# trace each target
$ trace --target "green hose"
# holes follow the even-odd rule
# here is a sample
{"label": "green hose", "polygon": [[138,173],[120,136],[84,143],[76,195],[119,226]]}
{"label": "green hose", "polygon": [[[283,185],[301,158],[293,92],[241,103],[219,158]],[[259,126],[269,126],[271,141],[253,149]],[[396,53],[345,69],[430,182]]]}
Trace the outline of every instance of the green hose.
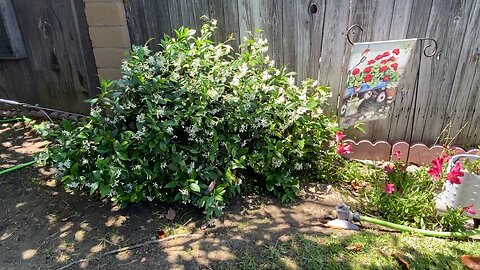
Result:
{"label": "green hose", "polygon": [[480,229],[466,231],[458,232],[442,232],[432,231],[414,228],[385,221],[370,217],[366,216],[360,215],[360,220],[376,224],[394,229],[402,231],[418,233],[427,236],[435,237],[456,238],[464,238],[480,234]]}
{"label": "green hose", "polygon": [[0,171],[0,175],[13,171],[29,166],[30,166],[36,163],[36,161],[34,160],[23,164],[21,164],[8,168],[4,170]]}
{"label": "green hose", "polygon": [[15,122],[23,120],[23,118],[7,118],[5,119],[0,119],[0,123],[4,123]]}

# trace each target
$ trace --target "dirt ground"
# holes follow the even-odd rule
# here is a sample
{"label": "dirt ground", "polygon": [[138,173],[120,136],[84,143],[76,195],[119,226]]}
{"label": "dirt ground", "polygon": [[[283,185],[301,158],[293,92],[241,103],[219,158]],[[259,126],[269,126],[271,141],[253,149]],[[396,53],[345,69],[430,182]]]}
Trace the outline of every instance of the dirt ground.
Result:
{"label": "dirt ground", "polygon": [[[283,205],[270,196],[247,196],[235,198],[227,208],[223,217],[215,221],[214,228],[202,230],[202,215],[199,210],[181,206],[153,203],[136,205],[121,209],[104,200],[79,194],[69,194],[57,186],[50,171],[39,167],[28,167],[0,176],[0,269],[57,269],[79,259],[95,257],[108,251],[158,238],[159,230],[164,231],[166,235],[190,234],[194,235],[146,245],[135,249],[72,265],[69,269],[226,269],[240,255],[247,253],[254,255],[262,248],[285,240],[294,233],[328,234],[332,232],[321,223],[321,217],[341,201],[339,194],[334,191],[326,193],[326,185],[309,185],[302,190],[302,197],[293,205]],[[46,144],[28,129],[19,123],[0,125],[0,169],[32,160],[32,154],[41,150]],[[177,212],[172,222],[165,217],[170,207]]]}

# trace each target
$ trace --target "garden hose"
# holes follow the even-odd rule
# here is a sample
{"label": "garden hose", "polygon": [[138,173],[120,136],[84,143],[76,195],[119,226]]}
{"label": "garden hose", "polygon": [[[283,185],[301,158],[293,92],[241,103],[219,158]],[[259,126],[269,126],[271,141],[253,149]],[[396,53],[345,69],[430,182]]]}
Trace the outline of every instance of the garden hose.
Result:
{"label": "garden hose", "polygon": [[432,231],[414,228],[403,225],[393,223],[374,218],[362,215],[359,215],[359,220],[368,222],[387,227],[401,231],[418,233],[422,235],[434,237],[455,238],[464,238],[476,235],[480,235],[480,229],[456,232],[444,232]]}
{"label": "garden hose", "polygon": [[408,232],[412,232],[427,236],[433,237],[454,238],[465,238],[470,237],[476,235],[480,235],[480,229],[469,230],[456,232],[440,232],[414,228],[407,226],[394,223],[363,215],[361,215],[357,212],[353,213],[347,205],[343,204],[336,206],[336,211],[333,211],[333,215],[337,220],[341,220],[351,222],[359,222],[363,221],[379,225],[401,231]]}
{"label": "garden hose", "polygon": [[0,119],[0,123],[4,123],[15,122],[23,120],[23,118],[7,118],[5,119]]}
{"label": "garden hose", "polygon": [[0,170],[0,175],[13,171],[29,166],[30,166],[36,163],[35,159],[34,161],[33,159],[32,161],[25,163],[14,166],[1,171]]}

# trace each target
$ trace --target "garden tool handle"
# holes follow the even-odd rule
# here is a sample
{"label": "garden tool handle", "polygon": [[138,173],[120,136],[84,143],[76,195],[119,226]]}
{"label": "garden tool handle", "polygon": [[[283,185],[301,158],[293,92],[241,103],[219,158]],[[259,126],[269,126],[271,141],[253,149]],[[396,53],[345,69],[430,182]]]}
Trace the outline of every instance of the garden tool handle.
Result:
{"label": "garden tool handle", "polygon": [[460,154],[452,157],[449,162],[447,168],[447,172],[451,172],[450,171],[458,160],[462,158],[467,158],[473,161],[474,160],[480,158],[480,156],[476,155],[468,154]]}

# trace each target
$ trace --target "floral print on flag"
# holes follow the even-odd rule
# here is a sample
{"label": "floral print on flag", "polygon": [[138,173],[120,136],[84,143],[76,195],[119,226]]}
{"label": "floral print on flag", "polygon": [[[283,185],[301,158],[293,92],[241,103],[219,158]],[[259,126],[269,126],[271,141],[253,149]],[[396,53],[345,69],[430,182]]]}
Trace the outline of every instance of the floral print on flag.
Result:
{"label": "floral print on flag", "polygon": [[398,91],[398,85],[404,71],[409,61],[410,56],[417,39],[400,40],[373,42],[357,43],[353,45],[348,68],[346,86],[341,97],[340,106],[340,123],[341,127],[346,127],[351,126],[357,123],[387,118],[392,107],[395,95]]}

